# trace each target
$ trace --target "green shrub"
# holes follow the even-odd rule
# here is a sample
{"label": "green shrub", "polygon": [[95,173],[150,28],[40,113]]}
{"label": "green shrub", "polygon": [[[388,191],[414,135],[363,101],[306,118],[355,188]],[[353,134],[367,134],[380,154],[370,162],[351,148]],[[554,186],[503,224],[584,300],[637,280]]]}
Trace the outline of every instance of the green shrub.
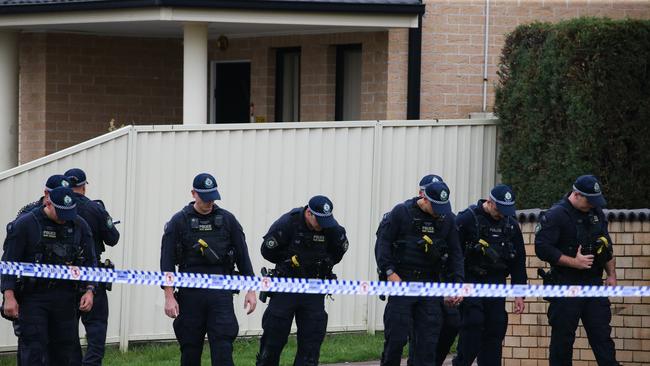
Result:
{"label": "green shrub", "polygon": [[650,114],[650,20],[613,20],[601,18],[578,18],[556,24],[540,23],[519,26],[507,37],[501,56],[498,73],[499,81],[496,92],[495,111],[499,118],[501,151],[499,163],[503,181],[513,185],[517,192],[518,208],[548,207],[570,189],[572,182],[577,176],[588,173],[599,175],[610,208],[629,208],[650,207]]}

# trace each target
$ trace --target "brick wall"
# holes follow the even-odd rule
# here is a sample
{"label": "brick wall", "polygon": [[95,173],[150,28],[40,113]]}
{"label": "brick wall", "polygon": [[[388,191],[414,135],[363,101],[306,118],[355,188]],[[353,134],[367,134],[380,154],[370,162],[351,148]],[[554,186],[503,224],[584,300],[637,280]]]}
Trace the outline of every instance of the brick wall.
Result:
{"label": "brick wall", "polygon": [[[466,118],[470,112],[480,112],[482,108],[484,45],[485,0],[425,0],[426,12],[423,22],[421,118],[425,119],[438,118]],[[494,86],[497,81],[496,68],[505,36],[518,25],[538,21],[556,21],[581,16],[603,16],[620,19],[626,17],[644,19],[650,19],[650,1],[640,0],[491,0],[488,57],[488,111],[492,110],[494,98]],[[408,40],[406,35],[394,41],[406,47]]]}
{"label": "brick wall", "polygon": [[[509,315],[509,325],[503,348],[504,366],[525,366],[548,365],[548,350],[550,331],[546,314],[548,303],[540,298],[528,298],[526,302],[526,311],[520,315],[511,313],[513,303],[507,302],[507,308]],[[610,298],[612,305],[612,335],[617,349],[617,360],[625,365],[650,365],[650,298]],[[619,285],[650,285],[650,221],[642,222],[611,222],[609,228],[614,244],[614,251],[617,262],[617,276]],[[544,264],[534,255],[534,223],[524,223],[522,227],[527,255],[527,269],[530,283],[542,284],[535,271]],[[581,325],[578,330],[573,353],[574,366],[596,366],[596,362],[587,340],[585,330]]]}
{"label": "brick wall", "polygon": [[20,71],[19,84],[19,159],[20,163],[32,160],[47,154],[45,146],[47,126],[46,122],[45,107],[46,59],[45,47],[46,43],[46,34],[28,34],[22,36],[19,45],[19,67]]}
{"label": "brick wall", "polygon": [[68,34],[26,34],[22,35],[20,41],[20,69],[19,162],[23,163],[108,132],[110,120],[114,120],[116,126],[132,124],[162,124],[182,121],[182,48],[180,40],[166,39],[143,39],[124,37],[106,37]]}
{"label": "brick wall", "polygon": [[[219,50],[211,40],[209,57],[211,61],[245,60],[251,61],[251,101],[255,107],[255,115],[263,118],[267,121],[275,121],[275,48],[301,47],[301,76],[300,121],[333,121],[335,117],[335,75],[336,45],[355,44],[362,44],[361,120],[387,119],[386,101],[390,94],[399,99],[401,91],[389,88],[388,75],[402,73],[406,79],[406,65],[399,65],[396,70],[389,70],[388,32],[359,32],[349,33],[263,37],[231,39],[227,50]],[[405,107],[400,118],[405,118]]]}
{"label": "brick wall", "polygon": [[[25,34],[20,39],[20,120],[19,162],[23,163],[108,132],[111,120],[116,126],[134,124],[161,124],[182,123],[182,41],[178,39],[153,39],[126,37],[113,37],[50,33],[46,34]],[[275,61],[275,49],[282,47],[301,47],[301,121],[335,120],[335,68],[336,44],[362,44],[361,120],[387,119],[386,103],[389,97],[398,105],[405,104],[405,86],[388,87],[388,31],[333,34],[267,37],[232,39],[227,50],[220,51],[213,40],[209,43],[209,61],[238,60],[251,60],[251,101],[255,106],[255,115],[267,121],[274,121]],[[398,63],[390,73],[406,80],[406,66]],[[394,112],[391,118],[405,118],[405,106],[401,112]],[[404,57],[396,53],[393,57]]]}

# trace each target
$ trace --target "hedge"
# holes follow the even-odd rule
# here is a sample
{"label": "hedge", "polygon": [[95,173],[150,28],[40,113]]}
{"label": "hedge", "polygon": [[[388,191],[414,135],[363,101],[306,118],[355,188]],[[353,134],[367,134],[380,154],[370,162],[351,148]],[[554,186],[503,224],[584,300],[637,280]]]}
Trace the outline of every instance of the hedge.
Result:
{"label": "hedge", "polygon": [[631,208],[650,207],[650,32],[650,20],[612,20],[604,18],[578,18],[555,24],[537,23],[520,26],[507,36],[500,60],[498,72],[499,81],[496,89],[495,112],[499,118],[501,150],[499,160],[499,170],[505,182],[511,184],[517,193],[517,208],[548,207],[570,189],[575,177],[588,173],[600,177],[609,208]]}

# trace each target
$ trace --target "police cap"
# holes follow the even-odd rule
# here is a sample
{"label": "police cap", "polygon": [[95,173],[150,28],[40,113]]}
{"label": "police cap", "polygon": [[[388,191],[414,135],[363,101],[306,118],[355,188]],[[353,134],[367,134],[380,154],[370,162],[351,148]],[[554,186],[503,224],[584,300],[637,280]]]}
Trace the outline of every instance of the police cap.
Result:
{"label": "police cap", "polygon": [[200,173],[194,178],[193,183],[193,188],[198,194],[202,201],[209,202],[221,199],[220,195],[217,189],[217,183],[215,178],[211,174],[207,173]]}
{"label": "police cap", "polygon": [[596,207],[601,207],[606,206],[607,203],[602,193],[601,189],[601,185],[599,181],[595,176],[591,175],[582,175],[576,179],[573,185],[573,191],[577,192],[586,197],[589,203]]}

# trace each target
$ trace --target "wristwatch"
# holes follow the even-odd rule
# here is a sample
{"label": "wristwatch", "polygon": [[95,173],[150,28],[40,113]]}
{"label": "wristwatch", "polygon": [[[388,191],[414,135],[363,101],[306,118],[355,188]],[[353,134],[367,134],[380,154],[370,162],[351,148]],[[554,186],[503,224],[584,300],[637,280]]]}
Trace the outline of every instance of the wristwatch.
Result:
{"label": "wristwatch", "polygon": [[91,291],[93,294],[94,295],[96,294],[96,290],[95,286],[91,285],[87,285],[85,289],[86,292]]}
{"label": "wristwatch", "polygon": [[395,273],[393,269],[387,269],[386,271],[386,275],[387,277],[390,276]]}

